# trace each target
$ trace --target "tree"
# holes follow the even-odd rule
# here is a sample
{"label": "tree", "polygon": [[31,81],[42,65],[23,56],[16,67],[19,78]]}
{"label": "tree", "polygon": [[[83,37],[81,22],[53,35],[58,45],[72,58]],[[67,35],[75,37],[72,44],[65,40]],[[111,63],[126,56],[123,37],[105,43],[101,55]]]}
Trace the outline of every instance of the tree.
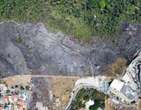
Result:
{"label": "tree", "polygon": [[28,90],[31,88],[28,86],[25,87],[27,91]]}

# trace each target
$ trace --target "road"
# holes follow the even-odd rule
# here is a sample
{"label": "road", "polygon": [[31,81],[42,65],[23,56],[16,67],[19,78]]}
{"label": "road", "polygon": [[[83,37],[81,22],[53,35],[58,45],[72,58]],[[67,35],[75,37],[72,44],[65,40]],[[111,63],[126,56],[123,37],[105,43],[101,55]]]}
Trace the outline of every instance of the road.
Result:
{"label": "road", "polygon": [[83,88],[92,88],[104,93],[103,91],[100,91],[99,86],[100,88],[100,84],[102,80],[105,80],[105,77],[100,77],[102,78],[98,77],[93,78],[95,77],[86,77],[88,78],[83,78],[78,80],[75,84],[75,86],[71,94],[71,97],[68,104],[65,109],[66,110],[70,110],[71,108],[71,104],[72,102],[75,98],[79,91]]}

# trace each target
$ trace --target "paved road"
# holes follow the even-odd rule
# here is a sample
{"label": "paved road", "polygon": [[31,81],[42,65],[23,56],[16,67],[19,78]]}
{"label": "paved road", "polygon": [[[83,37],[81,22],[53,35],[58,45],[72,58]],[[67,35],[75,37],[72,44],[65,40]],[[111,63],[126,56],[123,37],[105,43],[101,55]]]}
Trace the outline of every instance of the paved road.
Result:
{"label": "paved road", "polygon": [[[65,109],[66,110],[70,110],[71,108],[71,104],[72,102],[75,98],[79,91],[83,88],[93,88],[101,92],[103,92],[99,90],[100,82],[97,80],[101,77],[94,77],[96,78],[92,77],[87,77],[89,78],[83,78],[78,80],[75,84],[75,86],[71,94],[71,97],[68,104]],[[105,80],[103,79],[105,78],[101,79],[101,80]]]}
{"label": "paved road", "polygon": [[77,79],[81,77],[77,76],[68,76],[54,75],[17,75],[13,76],[10,76],[2,79],[5,79],[15,77],[23,77],[21,78],[27,77],[31,77],[32,78],[36,77],[39,78],[37,77],[44,78],[68,78],[68,79],[72,78]]}

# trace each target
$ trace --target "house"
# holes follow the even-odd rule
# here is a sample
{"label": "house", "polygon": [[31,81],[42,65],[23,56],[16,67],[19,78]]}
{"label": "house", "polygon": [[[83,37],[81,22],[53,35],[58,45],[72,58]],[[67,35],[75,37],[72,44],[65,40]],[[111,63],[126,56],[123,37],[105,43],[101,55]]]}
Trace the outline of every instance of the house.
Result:
{"label": "house", "polygon": [[6,92],[7,88],[4,84],[0,84],[0,93],[3,94]]}

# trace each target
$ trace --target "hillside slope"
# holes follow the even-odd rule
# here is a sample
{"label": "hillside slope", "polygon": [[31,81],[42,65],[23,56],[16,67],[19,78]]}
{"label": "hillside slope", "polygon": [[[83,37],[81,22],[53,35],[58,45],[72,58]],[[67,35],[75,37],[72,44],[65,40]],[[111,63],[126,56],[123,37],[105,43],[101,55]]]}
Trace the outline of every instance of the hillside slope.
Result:
{"label": "hillside slope", "polygon": [[78,75],[82,76],[85,75],[98,74],[102,72],[106,68],[107,64],[111,64],[113,62],[119,57],[124,57],[130,60],[132,55],[141,47],[140,42],[141,44],[141,30],[140,26],[135,26],[129,25],[125,27],[120,39],[113,44],[111,41],[101,40],[94,38],[91,43],[87,44],[83,44],[79,42],[71,37],[67,36],[60,32],[56,33],[49,32],[42,23],[33,24],[31,23],[19,24],[12,22],[6,22],[0,24],[0,71],[2,76],[5,76],[15,74],[25,74],[32,70],[37,74],[49,74]]}

